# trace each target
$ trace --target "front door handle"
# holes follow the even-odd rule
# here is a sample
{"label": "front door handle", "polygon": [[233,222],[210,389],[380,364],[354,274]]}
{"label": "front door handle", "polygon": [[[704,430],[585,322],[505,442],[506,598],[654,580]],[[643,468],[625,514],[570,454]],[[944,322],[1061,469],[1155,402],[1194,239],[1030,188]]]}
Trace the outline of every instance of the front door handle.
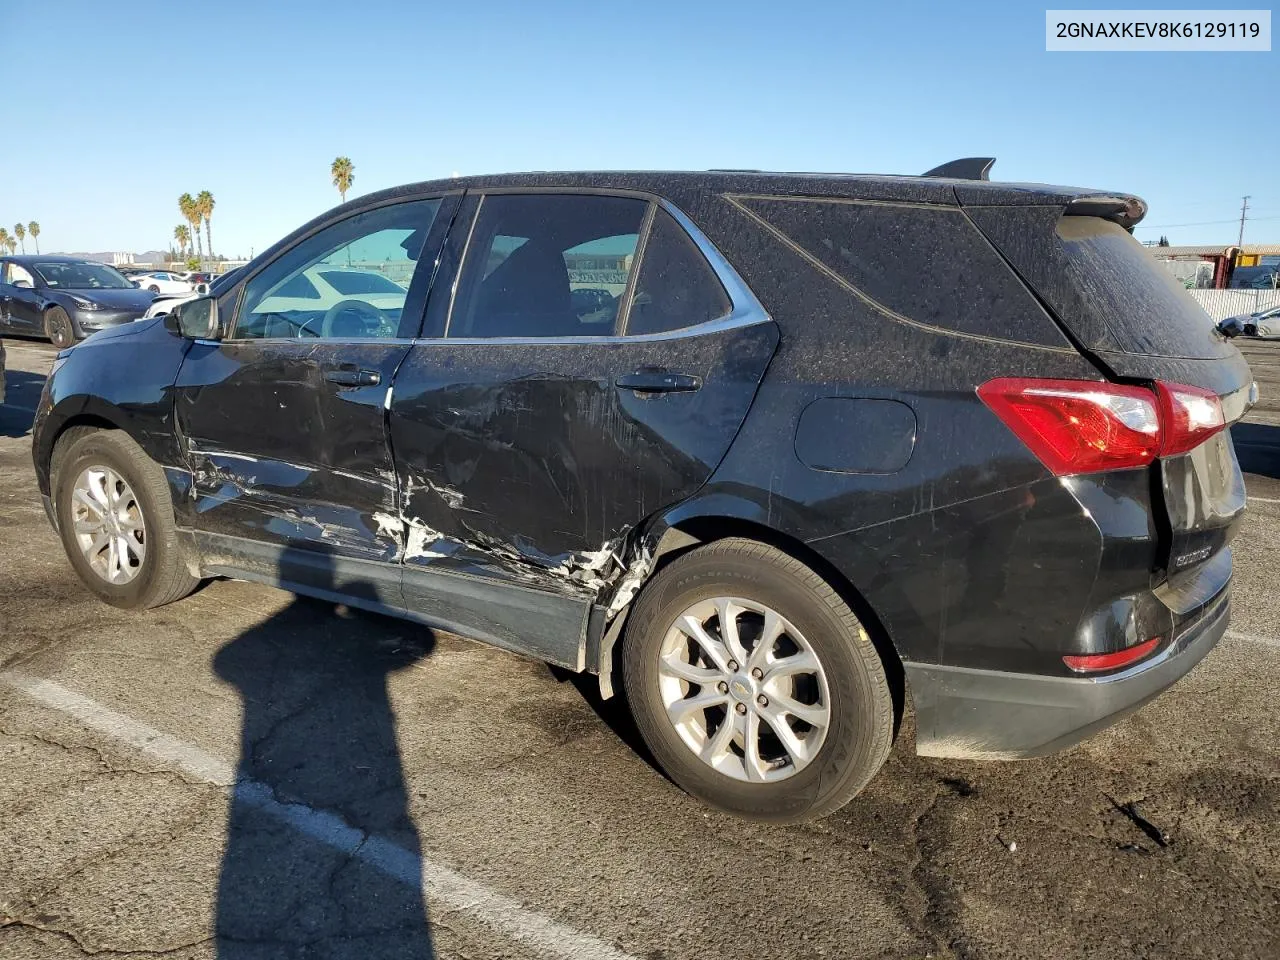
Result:
{"label": "front door handle", "polygon": [[374,386],[379,384],[381,380],[380,372],[376,370],[359,368],[354,364],[342,364],[325,368],[324,377],[326,381],[344,387],[355,387]]}
{"label": "front door handle", "polygon": [[693,392],[699,390],[702,384],[701,377],[664,370],[645,370],[641,369],[618,377],[615,381],[616,387],[632,390],[638,394],[674,393]]}

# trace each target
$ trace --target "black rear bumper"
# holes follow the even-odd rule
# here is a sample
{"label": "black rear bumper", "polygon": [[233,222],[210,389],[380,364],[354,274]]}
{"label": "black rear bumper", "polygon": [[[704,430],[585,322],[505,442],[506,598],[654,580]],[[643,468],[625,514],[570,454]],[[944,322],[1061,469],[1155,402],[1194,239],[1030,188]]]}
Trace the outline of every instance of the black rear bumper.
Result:
{"label": "black rear bumper", "polygon": [[1057,677],[908,662],[905,667],[915,709],[917,729],[917,753],[924,756],[983,759],[1018,759],[1042,756],[1066,749],[1130,714],[1187,674],[1221,640],[1230,620],[1230,589],[1229,584],[1192,616],[1181,621],[1172,642],[1160,654],[1128,670],[1100,678]]}

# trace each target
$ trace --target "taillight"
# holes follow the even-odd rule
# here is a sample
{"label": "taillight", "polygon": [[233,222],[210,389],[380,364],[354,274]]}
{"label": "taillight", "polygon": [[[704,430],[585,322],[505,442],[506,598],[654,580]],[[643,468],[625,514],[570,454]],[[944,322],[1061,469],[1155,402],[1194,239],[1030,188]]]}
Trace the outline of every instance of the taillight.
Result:
{"label": "taillight", "polygon": [[1081,655],[1068,655],[1063,657],[1063,661],[1072,671],[1080,673],[1096,672],[1115,669],[1129,665],[1142,659],[1155,650],[1161,639],[1157,637],[1116,652],[1103,654]]}
{"label": "taillight", "polygon": [[1219,397],[1210,391],[1191,386],[1156,382],[1156,392],[1159,399],[1162,430],[1160,456],[1165,457],[1181,454],[1192,450],[1214,434],[1225,428],[1224,412]]}
{"label": "taillight", "polygon": [[1226,426],[1219,397],[1198,387],[1157,382],[1155,389],[1104,382],[1026,378],[997,378],[977,388],[981,399],[1053,474],[1063,476],[1148,466],[1158,457],[1176,456],[1192,449]]}
{"label": "taillight", "polygon": [[1101,382],[1000,377],[977,388],[981,399],[1055,475],[1061,476],[1146,466],[1154,460],[1160,448],[1160,426],[1155,395],[1150,389]]}

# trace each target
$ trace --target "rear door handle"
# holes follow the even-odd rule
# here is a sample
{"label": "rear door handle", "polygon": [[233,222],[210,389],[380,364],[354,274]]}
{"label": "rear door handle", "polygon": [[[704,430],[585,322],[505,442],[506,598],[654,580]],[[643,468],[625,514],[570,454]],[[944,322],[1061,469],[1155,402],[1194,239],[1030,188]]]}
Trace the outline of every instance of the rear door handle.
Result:
{"label": "rear door handle", "polygon": [[620,376],[615,380],[616,387],[632,390],[639,394],[694,392],[700,389],[702,382],[701,377],[663,370],[638,370],[631,373]]}
{"label": "rear door handle", "polygon": [[379,384],[381,380],[380,372],[376,370],[359,368],[354,364],[342,364],[325,368],[324,373],[325,380],[340,386],[349,387],[355,387],[374,386]]}

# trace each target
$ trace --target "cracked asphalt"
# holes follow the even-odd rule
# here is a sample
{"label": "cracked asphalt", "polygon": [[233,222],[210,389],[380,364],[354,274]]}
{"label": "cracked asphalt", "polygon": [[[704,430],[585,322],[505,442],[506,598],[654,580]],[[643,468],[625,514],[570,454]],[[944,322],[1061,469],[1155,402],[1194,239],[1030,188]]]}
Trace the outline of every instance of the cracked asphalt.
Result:
{"label": "cracked asphalt", "polygon": [[[790,828],[745,823],[703,809],[647,765],[622,714],[549,668],[454,636],[245,583],[213,582],[187,600],[140,616],[100,605],[80,587],[42,513],[29,457],[29,419],[53,350],[33,341],[9,340],[9,401],[0,411],[0,935],[3,960],[54,960],[84,956],[211,958],[541,957],[686,958],[1083,958],[1280,957],[1280,533],[1280,404],[1267,400],[1235,433],[1253,504],[1237,543],[1233,631],[1187,679],[1135,715],[1065,755],[1015,764],[915,758],[909,721],[887,765],[861,797],[829,819]],[[1246,346],[1265,397],[1280,397],[1280,343]]]}

